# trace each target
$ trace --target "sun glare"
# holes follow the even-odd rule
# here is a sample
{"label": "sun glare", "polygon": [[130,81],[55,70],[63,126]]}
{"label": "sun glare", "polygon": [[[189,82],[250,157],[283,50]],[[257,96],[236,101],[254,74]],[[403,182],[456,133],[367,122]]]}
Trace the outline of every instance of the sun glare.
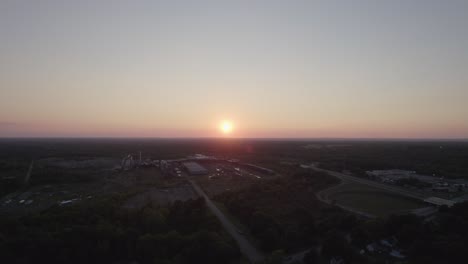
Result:
{"label": "sun glare", "polygon": [[221,131],[225,134],[229,134],[232,131],[233,127],[231,122],[229,121],[223,121],[220,126]]}

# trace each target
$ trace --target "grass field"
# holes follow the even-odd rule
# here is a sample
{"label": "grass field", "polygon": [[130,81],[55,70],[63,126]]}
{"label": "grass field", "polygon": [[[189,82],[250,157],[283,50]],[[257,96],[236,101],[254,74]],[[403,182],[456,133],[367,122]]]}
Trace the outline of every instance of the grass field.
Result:
{"label": "grass field", "polygon": [[329,199],[335,200],[337,204],[355,209],[356,210],[377,216],[384,217],[392,214],[399,213],[425,206],[422,202],[409,198],[398,195],[376,188],[362,184],[350,183],[341,186],[335,189],[330,193],[328,195]]}

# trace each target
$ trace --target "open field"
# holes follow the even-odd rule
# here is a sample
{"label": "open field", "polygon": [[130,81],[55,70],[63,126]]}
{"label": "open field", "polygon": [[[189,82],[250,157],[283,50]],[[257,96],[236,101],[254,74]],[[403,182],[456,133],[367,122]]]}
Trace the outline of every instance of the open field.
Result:
{"label": "open field", "polygon": [[163,188],[151,188],[144,192],[136,195],[130,198],[124,203],[123,207],[129,209],[136,209],[143,208],[146,204],[151,203],[155,203],[161,205],[169,205],[177,201],[186,201],[190,199],[195,199],[199,196],[194,192],[192,188],[189,184],[185,184],[177,187],[169,188],[161,189]]}
{"label": "open field", "polygon": [[0,214],[11,215],[25,215],[29,213],[39,212],[55,205],[68,205],[72,203],[79,202],[86,200],[94,199],[96,195],[101,195],[103,186],[99,184],[57,184],[53,185],[42,185],[20,190],[6,195],[0,199]]}
{"label": "open field", "polygon": [[203,189],[210,197],[220,194],[226,191],[237,190],[243,189],[255,183],[270,179],[275,176],[268,175],[244,168],[238,168],[239,171],[234,170],[239,166],[223,163],[202,164],[209,171],[208,175],[204,175],[192,177]]}
{"label": "open field", "polygon": [[392,214],[396,214],[423,207],[425,204],[417,200],[405,197],[395,194],[376,188],[362,184],[356,183],[347,183],[332,189],[326,195],[329,199],[338,204],[347,207],[366,213],[380,217],[384,217]]}
{"label": "open field", "polygon": [[73,159],[55,159],[39,160],[33,172],[30,185],[20,187],[15,191],[0,197],[0,214],[11,215],[23,215],[44,210],[54,206],[66,206],[99,197],[108,195],[121,194],[129,197],[129,201],[123,205],[127,208],[140,208],[151,202],[156,204],[167,205],[177,200],[185,201],[192,198],[198,198],[183,179],[172,177],[164,177],[158,168],[142,168],[124,172],[111,169],[113,162],[108,162],[107,159],[99,158],[95,160],[88,158],[84,162]]}

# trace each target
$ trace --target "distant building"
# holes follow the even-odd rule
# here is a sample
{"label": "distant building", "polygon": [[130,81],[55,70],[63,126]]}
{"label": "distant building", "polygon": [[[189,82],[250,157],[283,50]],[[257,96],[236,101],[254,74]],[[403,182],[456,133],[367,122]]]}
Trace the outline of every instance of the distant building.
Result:
{"label": "distant building", "polygon": [[457,190],[455,189],[447,186],[445,187],[433,187],[432,190],[434,192],[454,192]]}
{"label": "distant building", "polygon": [[203,175],[208,174],[208,170],[199,164],[195,162],[184,162],[183,165],[190,175]]}
{"label": "distant building", "polygon": [[252,164],[246,164],[248,163],[244,164],[243,165],[249,169],[251,169],[261,173],[270,174],[271,174],[271,175],[275,173],[274,171],[263,167]]}
{"label": "distant building", "polygon": [[395,169],[391,169],[393,170],[379,170],[367,171],[366,174],[370,176],[379,177],[390,177],[395,176],[399,177],[403,176],[408,177],[416,173],[415,171],[411,171]]}
{"label": "distant building", "polygon": [[398,180],[402,179],[406,179],[413,178],[418,180],[421,182],[428,184],[432,184],[440,180],[439,178],[431,176],[420,175],[413,171],[394,169],[390,170],[379,170],[367,171],[366,173],[369,178],[375,180],[385,183],[395,184]]}
{"label": "distant building", "polygon": [[202,154],[195,154],[191,156],[186,157],[189,159],[204,160],[217,160],[217,158],[213,156],[209,156]]}
{"label": "distant building", "polygon": [[439,206],[445,205],[449,207],[453,206],[456,202],[454,201],[449,200],[437,197],[430,197],[426,199],[425,198],[424,202],[434,205]]}

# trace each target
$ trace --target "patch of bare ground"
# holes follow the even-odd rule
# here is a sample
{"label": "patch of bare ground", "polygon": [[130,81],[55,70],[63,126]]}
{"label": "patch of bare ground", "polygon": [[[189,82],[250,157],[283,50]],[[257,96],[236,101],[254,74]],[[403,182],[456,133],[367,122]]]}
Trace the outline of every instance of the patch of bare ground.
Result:
{"label": "patch of bare ground", "polygon": [[227,175],[223,175],[218,177],[209,177],[213,175],[194,177],[194,179],[203,189],[209,197],[213,197],[226,191],[237,190],[245,189],[250,186],[254,183],[264,180],[265,179],[260,179],[248,176]]}
{"label": "patch of bare ground", "polygon": [[193,190],[191,186],[187,183],[176,187],[164,188],[151,188],[144,192],[136,195],[130,198],[124,203],[123,208],[128,209],[138,209],[143,208],[146,204],[151,203],[155,203],[161,205],[168,205],[173,203],[176,201],[186,201],[190,199],[194,199],[198,197],[198,196]]}

